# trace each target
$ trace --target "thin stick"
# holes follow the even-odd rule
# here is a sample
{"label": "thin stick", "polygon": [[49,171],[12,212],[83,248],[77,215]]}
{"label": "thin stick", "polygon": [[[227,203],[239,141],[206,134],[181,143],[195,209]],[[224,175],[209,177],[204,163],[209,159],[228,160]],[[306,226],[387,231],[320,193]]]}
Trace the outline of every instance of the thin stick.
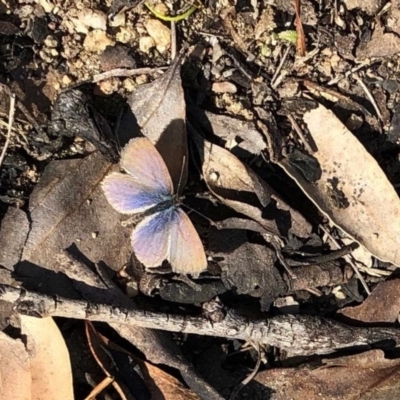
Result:
{"label": "thin stick", "polygon": [[302,129],[300,127],[295,119],[292,114],[288,114],[287,117],[291,123],[293,128],[301,139],[306,149],[310,154],[314,154],[315,151],[311,146],[303,133]]}
{"label": "thin stick", "polygon": [[360,70],[366,67],[378,62],[378,60],[370,61],[372,60],[368,59],[364,61],[359,65],[346,72],[344,75],[338,76],[330,80],[327,84],[329,86],[336,84],[343,79],[347,78],[351,75]]}
{"label": "thin stick", "polygon": [[372,94],[364,83],[361,79],[356,73],[354,76],[355,79],[359,84],[367,96],[368,100],[369,99],[375,110],[377,115],[382,122],[383,118],[383,117],[379,108]]}
{"label": "thin stick", "polygon": [[172,21],[171,24],[171,60],[174,60],[176,56],[177,52],[177,44],[176,29],[176,25],[174,21]]}
{"label": "thin stick", "polygon": [[[354,262],[352,256],[350,255],[346,255],[345,258],[349,263],[353,269],[363,286],[367,294],[370,296],[371,292],[360,272],[358,268]],[[340,249],[341,247],[340,245],[327,229],[320,224],[319,226],[321,230],[323,230],[332,241],[337,248]]]}
{"label": "thin stick", "polygon": [[91,81],[94,83],[114,77],[126,77],[145,74],[149,74],[149,75],[157,73],[162,73],[169,67],[165,67],[151,68],[146,67],[144,68],[130,69],[118,68],[98,74],[94,75]]}
{"label": "thin stick", "polygon": [[16,100],[15,94],[11,92],[10,95],[10,105],[9,109],[8,128],[7,135],[5,143],[2,152],[0,156],[0,167],[1,167],[5,157],[5,155],[11,139],[13,123],[14,122],[15,108],[15,98]]}
{"label": "thin stick", "polygon": [[[271,80],[271,87],[275,89],[277,85],[275,81],[276,81],[282,69],[292,47],[290,44],[289,44],[285,52],[277,69],[274,75]],[[280,82],[281,81],[278,81],[278,85]]]}
{"label": "thin stick", "polygon": [[257,374],[260,368],[261,362],[261,354],[260,345],[261,344],[250,341],[250,342],[254,348],[257,352],[257,360],[256,364],[254,368],[248,377],[245,378],[233,391],[231,395],[229,400],[234,400],[243,387],[247,385],[250,381],[252,381]]}
{"label": "thin stick", "polygon": [[375,327],[351,327],[330,319],[306,315],[279,315],[269,318],[253,318],[243,317],[231,310],[227,312],[223,320],[219,322],[212,321],[205,316],[190,316],[179,314],[168,314],[110,305],[70,299],[58,296],[49,296],[8,285],[0,284],[0,299],[13,304],[15,310],[18,314],[45,317],[54,316],[103,322],[116,326],[125,325],[192,334],[223,337],[248,341],[259,342],[266,345],[278,347],[293,354],[301,355],[326,354],[349,347],[366,345],[390,339],[400,343],[400,333],[397,328]]}

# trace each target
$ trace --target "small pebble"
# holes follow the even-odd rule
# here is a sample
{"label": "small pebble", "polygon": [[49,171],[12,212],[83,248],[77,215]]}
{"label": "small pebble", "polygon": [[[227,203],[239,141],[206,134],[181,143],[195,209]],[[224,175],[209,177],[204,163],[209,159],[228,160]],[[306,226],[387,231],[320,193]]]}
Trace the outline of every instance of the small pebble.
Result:
{"label": "small pebble", "polygon": [[64,86],[68,86],[72,83],[72,79],[67,75],[64,75],[62,78],[62,83]]}
{"label": "small pebble", "polygon": [[146,37],[141,37],[139,41],[139,50],[144,53],[148,53],[152,47],[153,48],[155,46],[155,42],[152,37],[148,36],[144,36]]}
{"label": "small pebble", "polygon": [[136,85],[133,79],[131,78],[127,78],[123,81],[122,85],[123,87],[126,91],[131,92],[135,89]]}
{"label": "small pebble", "polygon": [[107,26],[107,17],[105,13],[99,10],[83,9],[78,14],[78,18],[83,25],[89,28],[102,30],[106,32]]}
{"label": "small pebble", "polygon": [[49,47],[50,48],[56,48],[58,46],[58,42],[56,38],[53,36],[49,35],[49,37],[48,35],[44,41],[45,46]]}
{"label": "small pebble", "polygon": [[99,82],[98,85],[99,90],[104,94],[109,95],[117,91],[118,90],[119,82],[118,80],[112,78],[110,79],[109,79]]}
{"label": "small pebble", "polygon": [[119,31],[119,32],[116,33],[116,37],[115,35],[117,41],[125,44],[128,43],[136,38],[136,32],[130,27],[121,27]]}
{"label": "small pebble", "polygon": [[232,83],[227,81],[222,81],[224,82],[216,82],[212,84],[212,88],[211,90],[215,93],[235,93],[238,91],[237,90],[236,86]]}
{"label": "small pebble", "polygon": [[55,6],[50,1],[46,0],[39,0],[39,3],[43,9],[45,13],[51,13],[53,10]]}
{"label": "small pebble", "polygon": [[83,43],[83,47],[87,50],[93,52],[100,52],[104,51],[107,46],[111,46],[114,44],[113,42],[107,35],[104,31],[97,29],[88,33]]}
{"label": "small pebble", "polygon": [[112,27],[120,27],[125,26],[126,22],[126,14],[125,12],[121,12],[119,13],[109,20],[109,25]]}
{"label": "small pebble", "polygon": [[171,44],[171,34],[170,29],[165,26],[160,20],[151,19],[144,25],[148,33],[153,39],[155,43],[157,50],[162,54],[166,52],[170,48]]}

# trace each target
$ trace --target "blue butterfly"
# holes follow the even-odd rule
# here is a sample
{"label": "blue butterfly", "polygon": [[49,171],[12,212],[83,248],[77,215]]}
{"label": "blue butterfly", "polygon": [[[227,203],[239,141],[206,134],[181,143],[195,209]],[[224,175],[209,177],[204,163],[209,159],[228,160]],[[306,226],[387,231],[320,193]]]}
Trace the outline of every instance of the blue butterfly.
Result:
{"label": "blue butterfly", "polygon": [[131,238],[132,246],[137,259],[146,267],[151,268],[160,266],[165,259],[170,262],[173,272],[197,275],[206,269],[207,263],[205,252],[200,238],[188,216],[179,206],[167,166],[155,147],[147,138],[136,138],[131,140],[122,151],[120,165],[128,174],[114,172],[108,175],[102,183],[103,190],[108,201],[115,210],[123,214],[136,214],[143,213],[144,217],[140,223],[134,227]]}

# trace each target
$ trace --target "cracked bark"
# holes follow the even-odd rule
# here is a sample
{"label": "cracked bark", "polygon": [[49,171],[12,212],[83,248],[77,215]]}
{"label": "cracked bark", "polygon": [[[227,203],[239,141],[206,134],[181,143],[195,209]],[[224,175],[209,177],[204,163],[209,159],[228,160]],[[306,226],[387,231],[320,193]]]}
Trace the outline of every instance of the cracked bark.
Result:
{"label": "cracked bark", "polygon": [[214,322],[203,316],[198,317],[177,315],[151,312],[143,310],[118,307],[103,304],[57,297],[52,297],[12,286],[0,284],[0,299],[14,304],[16,311],[21,314],[42,317],[59,317],[79,319],[146,328],[201,335],[225,337],[231,339],[250,340],[272,346],[278,347],[289,352],[293,355],[327,354],[342,349],[355,346],[365,346],[378,342],[390,340],[400,343],[400,330],[392,328],[350,327],[333,320],[306,315],[282,315],[266,319],[256,319],[250,320],[229,311],[221,322]]}

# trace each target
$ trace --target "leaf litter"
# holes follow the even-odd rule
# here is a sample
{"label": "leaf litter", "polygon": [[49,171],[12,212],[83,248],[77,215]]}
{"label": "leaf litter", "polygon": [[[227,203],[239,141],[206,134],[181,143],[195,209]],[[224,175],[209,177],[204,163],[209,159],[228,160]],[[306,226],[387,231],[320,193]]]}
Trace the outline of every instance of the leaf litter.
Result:
{"label": "leaf litter", "polygon": [[[40,138],[21,147],[35,160],[65,158],[48,161],[26,207],[19,209],[9,207],[0,229],[0,264],[15,274],[26,289],[127,308],[133,304],[108,276],[118,277],[121,289],[135,288],[135,306],[157,311],[160,329],[171,320],[165,312],[199,316],[199,332],[207,319],[217,331],[240,302],[240,312],[252,315],[261,311],[269,312],[271,326],[275,326],[274,314],[283,312],[277,326],[285,333],[275,343],[279,349],[291,348],[289,356],[319,354],[341,349],[344,332],[354,332],[350,345],[365,344],[367,328],[352,331],[336,321],[396,324],[398,311],[395,295],[397,280],[383,280],[396,269],[398,197],[391,184],[398,179],[397,165],[384,157],[395,153],[396,140],[388,147],[392,153],[379,147],[393,112],[386,95],[397,93],[385,89],[393,79],[391,64],[380,61],[375,69],[364,57],[389,58],[399,51],[395,33],[396,4],[384,9],[381,1],[346,2],[347,8],[325,5],[316,13],[315,4],[307,0],[254,5],[254,12],[236,7],[221,18],[226,24],[215,31],[216,20],[206,28],[217,34],[220,47],[201,40],[187,59],[177,58],[161,78],[150,83],[142,74],[111,75],[96,86],[95,94],[118,92],[128,99],[125,115],[109,124],[80,87],[60,93],[54,103],[52,117],[46,133],[36,124]],[[98,186],[106,174],[118,168],[119,151],[131,137],[145,135],[155,144],[166,163],[177,191],[186,193],[182,201],[204,216],[188,210],[208,254],[208,271],[195,280],[170,274],[168,268],[145,271],[131,255],[130,228],[106,203]],[[43,14],[32,26],[35,44],[43,47],[40,58],[51,67],[60,53],[65,57],[68,75],[53,69],[45,93],[58,93],[52,82],[65,85],[109,69],[116,62],[128,60],[127,68],[151,65],[157,67],[167,64],[168,50],[152,47],[138,58],[126,45],[137,34],[147,40],[148,17],[136,3],[114,1],[107,21],[103,11],[87,9],[82,39],[71,36],[59,43],[55,36],[46,37],[58,22],[44,23],[52,5],[43,2]],[[323,392],[331,398],[346,398],[358,392],[358,378],[347,372],[367,363],[376,369],[365,380],[372,382],[365,399],[379,392],[396,397],[397,386],[389,380],[386,388],[375,381],[397,366],[381,353],[362,352],[353,360],[332,355],[331,363],[323,359],[317,373],[302,360],[303,372],[267,348],[264,356],[273,362],[262,364],[257,381],[278,398],[286,398],[290,385],[302,388],[291,394],[293,398],[313,398]],[[255,352],[237,356],[241,343],[225,339],[222,352],[213,351],[217,341],[208,342],[189,336],[184,346],[191,362],[184,359],[182,349],[165,334],[142,327],[111,323],[112,328],[142,352],[148,360],[178,369],[188,386],[201,398],[223,398],[209,385],[234,392],[232,380],[225,386],[201,380],[192,363],[206,348],[231,370],[239,382],[254,365]],[[148,366],[158,389],[145,380],[147,385],[169,397],[190,396],[186,389],[160,369]],[[353,257],[365,260],[360,269],[373,293],[359,307],[364,297],[343,254],[353,249],[352,238],[363,245]],[[294,46],[280,39],[294,34],[294,24],[286,33],[285,17],[296,18],[298,49],[308,51],[304,58],[294,56]],[[49,103],[37,105],[29,91],[23,101],[44,122]],[[319,237],[321,228],[328,229],[335,240],[351,243],[346,252],[333,252],[330,237]],[[312,41],[316,21],[325,26],[328,19],[333,23],[336,50],[330,37],[331,28],[318,30],[318,49]],[[207,7],[190,17],[194,27],[204,17],[213,19],[220,11],[218,2],[212,15]],[[323,104],[303,110],[304,86]],[[392,330],[378,330],[367,340],[367,344],[395,335]],[[251,34],[259,16],[267,16],[268,28],[258,31],[255,41]],[[79,29],[67,21],[79,9],[58,17],[68,33]],[[18,176],[18,164],[6,162],[3,167],[10,177]],[[310,319],[286,315],[286,312],[318,315],[315,325]],[[12,184],[1,200],[16,204]],[[179,33],[190,37],[191,25],[183,21]],[[253,398],[260,394],[252,384],[242,390]],[[291,298],[297,307],[280,307],[280,301]],[[190,80],[196,62],[202,72]],[[10,37],[19,34],[10,29],[19,24],[5,26]],[[335,365],[338,375],[323,374]],[[312,332],[301,345],[302,332]],[[300,339],[290,346],[287,342],[290,338]],[[100,15],[101,25],[91,26]],[[208,92],[216,84],[223,89]],[[305,143],[311,138],[317,149]],[[219,33],[232,35],[231,42]],[[98,380],[97,394],[104,389]],[[274,379],[279,376],[280,384],[274,387]],[[371,17],[381,19],[371,26]],[[80,65],[85,54],[90,61]],[[291,182],[280,167],[297,182]],[[135,29],[129,19],[134,14]],[[182,333],[187,324],[181,320]],[[269,87],[268,74],[274,79]],[[338,91],[326,88],[334,84]],[[14,130],[21,129],[17,120]],[[110,126],[118,132],[115,138]]]}

